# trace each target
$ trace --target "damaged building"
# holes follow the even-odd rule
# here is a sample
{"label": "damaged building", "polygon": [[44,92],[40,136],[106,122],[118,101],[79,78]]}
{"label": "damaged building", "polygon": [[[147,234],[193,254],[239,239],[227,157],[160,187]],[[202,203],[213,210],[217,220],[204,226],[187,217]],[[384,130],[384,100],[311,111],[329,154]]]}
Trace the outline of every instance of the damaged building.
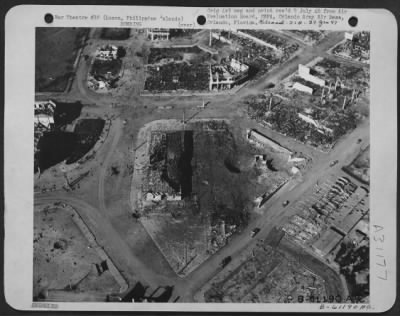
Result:
{"label": "damaged building", "polygon": [[170,34],[169,29],[159,28],[154,28],[150,29],[147,29],[147,38],[152,41],[157,40],[169,40],[169,38]]}
{"label": "damaged building", "polygon": [[38,150],[37,146],[41,137],[45,132],[49,131],[53,128],[54,124],[54,113],[56,108],[56,104],[53,101],[50,100],[46,101],[38,101],[34,103],[34,150],[35,156]]}
{"label": "damaged building", "polygon": [[241,62],[234,58],[231,58],[229,63],[224,64],[210,65],[210,71],[209,90],[211,91],[215,89],[219,90],[222,89],[230,89],[234,86],[243,82],[248,76],[249,66]]}

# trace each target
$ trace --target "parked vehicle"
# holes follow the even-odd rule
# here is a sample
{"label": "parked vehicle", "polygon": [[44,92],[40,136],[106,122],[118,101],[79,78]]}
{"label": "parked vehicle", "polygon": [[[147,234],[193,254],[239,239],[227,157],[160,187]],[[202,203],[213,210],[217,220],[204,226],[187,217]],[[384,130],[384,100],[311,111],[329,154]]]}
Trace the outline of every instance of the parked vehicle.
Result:
{"label": "parked vehicle", "polygon": [[258,228],[253,229],[251,233],[251,238],[252,238],[257,234],[259,233],[260,229],[261,228],[256,227]]}
{"label": "parked vehicle", "polygon": [[122,298],[118,295],[113,294],[109,294],[108,296],[107,294],[106,301],[109,302],[121,302],[122,300]]}
{"label": "parked vehicle", "polygon": [[231,262],[232,258],[231,256],[228,256],[226,257],[222,260],[220,266],[221,264],[222,269],[223,268],[228,264]]}
{"label": "parked vehicle", "polygon": [[332,167],[336,165],[339,161],[337,160],[335,160],[330,163],[330,167]]}
{"label": "parked vehicle", "polygon": [[339,178],[341,179],[345,181],[347,182],[345,183],[350,183],[351,182],[348,178],[343,176],[344,177]]}

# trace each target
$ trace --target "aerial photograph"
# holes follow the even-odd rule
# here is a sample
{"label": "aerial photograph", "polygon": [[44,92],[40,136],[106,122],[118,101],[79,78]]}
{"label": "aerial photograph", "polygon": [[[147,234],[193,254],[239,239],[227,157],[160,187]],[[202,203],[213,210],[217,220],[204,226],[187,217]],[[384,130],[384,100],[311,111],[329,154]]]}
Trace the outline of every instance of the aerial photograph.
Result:
{"label": "aerial photograph", "polygon": [[111,28],[70,28],[36,27],[34,123],[34,218],[32,300],[36,302],[115,302],[128,304],[151,302],[192,303],[369,303],[370,237],[369,203],[370,179],[370,32],[325,30]]}

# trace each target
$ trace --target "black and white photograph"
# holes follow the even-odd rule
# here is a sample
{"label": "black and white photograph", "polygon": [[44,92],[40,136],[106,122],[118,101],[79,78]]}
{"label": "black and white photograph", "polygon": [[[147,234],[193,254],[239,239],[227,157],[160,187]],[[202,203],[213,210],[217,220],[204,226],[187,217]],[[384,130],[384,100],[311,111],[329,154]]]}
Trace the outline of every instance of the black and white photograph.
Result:
{"label": "black and white photograph", "polygon": [[35,113],[34,252],[33,299],[38,301],[231,302],[285,303],[296,302],[369,302],[369,88],[370,33],[345,31],[220,29],[36,28]]}
{"label": "black and white photograph", "polygon": [[[392,20],[384,10],[229,8],[163,8],[139,7],[135,14],[122,7],[71,8],[51,6],[31,9],[32,15],[41,17],[29,23],[28,42],[16,31],[6,55],[6,108],[5,114],[6,146],[6,202],[6,292],[7,300],[25,309],[93,310],[246,311],[347,311],[368,312],[388,310],[393,296],[382,299],[383,293],[392,293],[396,273],[395,262],[396,142],[395,70],[386,62],[395,60]],[[24,284],[23,303],[14,303],[16,284]],[[23,262],[26,267],[15,284],[10,278]],[[9,25],[30,10],[20,10],[8,17]],[[21,113],[21,129],[11,129],[11,122]],[[14,56],[10,49],[23,46]],[[14,146],[23,139],[25,146]]]}

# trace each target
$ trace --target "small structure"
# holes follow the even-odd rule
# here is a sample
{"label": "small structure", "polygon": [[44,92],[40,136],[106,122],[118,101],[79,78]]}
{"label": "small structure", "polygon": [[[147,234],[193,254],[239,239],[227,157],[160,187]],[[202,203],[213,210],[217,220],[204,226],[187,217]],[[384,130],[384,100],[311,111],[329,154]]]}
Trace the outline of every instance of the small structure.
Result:
{"label": "small structure", "polygon": [[363,219],[359,221],[355,228],[356,231],[366,237],[370,236],[369,231],[369,222],[367,220]]}
{"label": "small structure", "polygon": [[344,34],[344,38],[347,40],[353,41],[354,33],[350,32],[345,32]]}
{"label": "small structure", "polygon": [[335,217],[333,223],[338,230],[344,233],[347,233],[362,219],[363,215],[362,211],[360,209],[356,208],[351,209],[349,206],[348,208],[344,210],[343,208],[339,211],[345,213],[343,214],[338,215],[340,216]]}
{"label": "small structure", "polygon": [[56,107],[56,105],[53,101],[49,100],[47,101],[37,101],[34,103],[34,107],[35,113],[36,115],[36,111],[49,111],[53,113]]}
{"label": "small structure", "polygon": [[282,230],[286,233],[291,236],[293,236],[297,235],[300,229],[299,226],[296,225],[291,222],[287,222],[283,227]]}
{"label": "small structure", "polygon": [[38,151],[38,144],[40,139],[44,133],[49,131],[53,128],[54,124],[54,114],[56,105],[53,101],[49,100],[47,101],[36,101],[34,104],[34,145],[35,161],[35,165],[37,164],[36,159],[36,155]]}
{"label": "small structure", "polygon": [[218,89],[231,89],[234,85],[238,84],[247,78],[248,74],[249,66],[239,61],[232,57],[229,64],[210,65],[210,71],[209,90]]}
{"label": "small structure", "polygon": [[49,100],[50,101],[38,101],[34,103],[34,119],[35,127],[36,129],[39,125],[45,128],[45,129],[49,129],[53,126],[54,122],[54,113],[56,106],[56,105],[53,101]]}
{"label": "small structure", "polygon": [[[87,84],[89,88],[95,91],[100,92],[105,92],[109,89],[115,85],[116,80],[118,80],[121,75],[121,70],[122,64],[119,60],[120,57],[118,53],[119,48],[117,46],[107,44],[97,48],[94,59],[93,59],[90,71],[87,77]],[[121,46],[120,49],[124,49]]]}
{"label": "small structure", "polygon": [[147,36],[151,41],[158,40],[169,40],[169,29],[157,28],[153,28],[151,29],[147,29]]}
{"label": "small structure", "polygon": [[302,227],[306,224],[306,220],[298,215],[294,215],[291,220],[292,223],[300,227]]}
{"label": "small structure", "polygon": [[146,196],[146,201],[153,201],[155,202],[163,200],[172,201],[181,201],[182,199],[181,195],[180,193],[174,194],[165,193],[161,192],[147,192],[145,196]]}
{"label": "small structure", "polygon": [[89,88],[96,91],[99,90],[104,90],[109,87],[108,83],[102,80],[101,79],[97,80],[92,76],[89,75],[88,78],[88,82],[87,80],[88,86]]}
{"label": "small structure", "polygon": [[297,167],[293,166],[292,166],[290,170],[293,175],[298,174],[300,171]]}
{"label": "small structure", "polygon": [[211,35],[213,39],[214,38],[224,43],[226,43],[232,45],[233,43],[232,41],[217,33],[211,31]]}
{"label": "small structure", "polygon": [[305,162],[306,159],[302,157],[294,157],[290,156],[288,160],[289,163],[300,163]]}
{"label": "small structure", "polygon": [[42,113],[43,114],[35,114],[34,118],[35,122],[35,126],[38,125],[40,125],[46,128],[46,129],[50,129],[53,125],[54,123],[54,119],[52,115],[50,115]]}
{"label": "small structure", "polygon": [[272,148],[276,151],[280,153],[287,154],[290,156],[292,152],[278,143],[266,136],[256,130],[252,129],[251,130],[247,129],[247,139],[251,142],[255,143],[263,147],[268,146]]}
{"label": "small structure", "polygon": [[312,246],[316,254],[317,254],[323,257],[330,253],[339,243],[343,238],[344,236],[334,229],[331,228],[326,230],[325,231],[321,236]]}
{"label": "small structure", "polygon": [[310,68],[301,64],[299,64],[298,67],[298,72],[300,77],[305,80],[309,82],[313,83],[322,87],[324,87],[326,83],[324,79],[319,78],[315,76],[310,73]]}
{"label": "small structure", "polygon": [[261,163],[262,165],[266,165],[267,163],[267,156],[265,155],[255,155],[255,162],[257,163]]}
{"label": "small structure", "polygon": [[332,129],[327,127],[318,121],[314,119],[310,116],[305,114],[299,113],[298,112],[298,117],[304,121],[310,124],[311,124],[317,128],[317,131],[323,134],[327,134],[326,133],[330,134],[334,133]]}
{"label": "small structure", "polygon": [[108,61],[117,59],[117,53],[118,49],[116,46],[112,45],[104,45],[106,46],[99,47],[96,51],[96,56],[95,54],[96,59],[104,61]]}
{"label": "small structure", "polygon": [[298,82],[296,82],[293,86],[293,88],[299,91],[304,92],[309,94],[313,94],[313,90],[312,88],[302,84]]}
{"label": "small structure", "polygon": [[249,69],[249,66],[248,66],[233,58],[232,58],[230,63],[230,67],[235,71],[233,72],[240,73],[246,73],[246,75]]}

